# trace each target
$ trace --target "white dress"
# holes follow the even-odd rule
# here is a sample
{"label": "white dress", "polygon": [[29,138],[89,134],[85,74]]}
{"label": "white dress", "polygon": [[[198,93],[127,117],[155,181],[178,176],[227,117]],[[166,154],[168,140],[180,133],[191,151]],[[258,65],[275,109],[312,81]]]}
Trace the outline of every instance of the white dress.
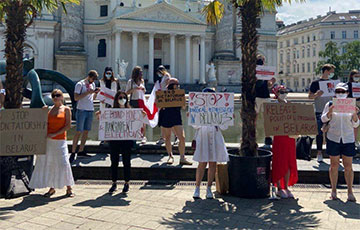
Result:
{"label": "white dress", "polygon": [[68,152],[68,148],[66,140],[56,140],[48,138],[47,140],[46,155],[36,155],[36,161],[35,168],[32,175],[29,186],[31,188],[53,188],[60,189],[66,186],[70,186],[74,185],[74,181],[70,163],[69,162]]}
{"label": "white dress", "polygon": [[[197,130],[195,135],[196,145],[196,149],[193,158],[194,161],[201,162],[227,162],[229,158],[228,159],[228,154],[223,136],[219,127],[217,128],[214,126],[205,126],[201,127],[193,126]],[[224,131],[227,127],[221,127]]]}

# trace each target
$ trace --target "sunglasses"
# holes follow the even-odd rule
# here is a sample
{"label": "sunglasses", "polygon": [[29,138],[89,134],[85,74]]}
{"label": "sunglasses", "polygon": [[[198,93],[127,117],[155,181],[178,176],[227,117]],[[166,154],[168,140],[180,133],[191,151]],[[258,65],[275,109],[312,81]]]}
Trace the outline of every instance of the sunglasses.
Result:
{"label": "sunglasses", "polygon": [[288,92],[286,91],[281,91],[278,93],[283,94],[288,94]]}
{"label": "sunglasses", "polygon": [[120,100],[125,99],[127,98],[125,97],[119,97],[118,99]]}
{"label": "sunglasses", "polygon": [[341,94],[345,94],[347,92],[343,90],[335,90],[335,93]]}
{"label": "sunglasses", "polygon": [[61,97],[63,95],[61,94],[54,94],[53,93],[52,98],[58,97]]}
{"label": "sunglasses", "polygon": [[106,74],[112,74],[112,72],[106,72]]}

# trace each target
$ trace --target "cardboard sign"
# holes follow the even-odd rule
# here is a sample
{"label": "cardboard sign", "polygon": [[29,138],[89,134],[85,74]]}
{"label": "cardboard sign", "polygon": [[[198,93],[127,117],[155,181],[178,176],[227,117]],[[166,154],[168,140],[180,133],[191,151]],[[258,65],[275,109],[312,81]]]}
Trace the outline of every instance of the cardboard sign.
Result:
{"label": "cardboard sign", "polygon": [[330,80],[328,81],[319,81],[319,86],[321,91],[323,91],[323,93],[322,97],[336,96],[335,95],[335,88],[338,83],[340,83],[340,80]]}
{"label": "cardboard sign", "polygon": [[352,93],[354,98],[360,98],[360,83],[357,83],[353,82],[352,85]]}
{"label": "cardboard sign", "polygon": [[43,109],[6,109],[0,111],[0,155],[3,156],[31,155],[46,154],[47,123],[48,117],[48,111]]}
{"label": "cardboard sign", "polygon": [[100,91],[97,96],[97,99],[101,101],[104,101],[105,103],[110,105],[113,106],[114,100],[114,99],[116,92],[111,90],[111,89],[105,87],[101,87]]}
{"label": "cardboard sign", "polygon": [[333,103],[334,107],[333,112],[340,113],[354,113],[356,110],[356,99],[354,98],[348,98],[342,99],[338,98],[334,98],[333,101]]}
{"label": "cardboard sign", "polygon": [[275,77],[276,69],[276,67],[274,66],[262,66],[258,65],[256,68],[256,76],[258,80],[270,80]]}
{"label": "cardboard sign", "polygon": [[234,93],[211,93],[193,92],[189,92],[189,116],[188,123],[189,125],[204,126],[218,126],[223,125],[234,126],[234,120],[233,116],[234,110]]}
{"label": "cardboard sign", "polygon": [[314,106],[312,105],[297,103],[264,103],[264,120],[265,134],[266,136],[287,135],[317,135],[317,125],[314,110]]}
{"label": "cardboard sign", "polygon": [[105,109],[101,111],[100,119],[99,124],[99,140],[141,140],[143,137],[141,130],[142,130],[144,120],[144,116],[141,109],[117,109],[119,108],[114,109]]}
{"label": "cardboard sign", "polygon": [[156,103],[157,107],[161,108],[176,107],[181,107],[185,106],[185,90],[181,89],[179,89],[175,90],[157,91],[156,92]]}

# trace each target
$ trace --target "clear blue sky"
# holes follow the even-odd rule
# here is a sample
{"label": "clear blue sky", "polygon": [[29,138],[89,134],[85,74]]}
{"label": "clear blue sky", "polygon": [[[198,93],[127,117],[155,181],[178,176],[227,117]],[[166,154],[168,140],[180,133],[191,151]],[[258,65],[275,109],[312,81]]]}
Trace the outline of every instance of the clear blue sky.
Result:
{"label": "clear blue sky", "polygon": [[[304,3],[300,4],[298,3],[286,4],[278,9],[277,18],[283,20],[286,25],[302,20],[314,17],[314,18],[318,15],[325,15],[329,11],[329,7],[331,7],[331,11],[342,12],[347,12],[350,10],[360,10],[360,0],[308,0]],[[294,0],[291,1],[294,2]]]}

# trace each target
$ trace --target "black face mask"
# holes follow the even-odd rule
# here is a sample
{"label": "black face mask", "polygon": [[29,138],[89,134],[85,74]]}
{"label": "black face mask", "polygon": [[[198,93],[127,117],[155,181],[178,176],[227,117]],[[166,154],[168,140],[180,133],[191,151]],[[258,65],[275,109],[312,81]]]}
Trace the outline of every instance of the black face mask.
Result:
{"label": "black face mask", "polygon": [[258,59],[256,63],[258,65],[264,65],[264,63],[262,59]]}

